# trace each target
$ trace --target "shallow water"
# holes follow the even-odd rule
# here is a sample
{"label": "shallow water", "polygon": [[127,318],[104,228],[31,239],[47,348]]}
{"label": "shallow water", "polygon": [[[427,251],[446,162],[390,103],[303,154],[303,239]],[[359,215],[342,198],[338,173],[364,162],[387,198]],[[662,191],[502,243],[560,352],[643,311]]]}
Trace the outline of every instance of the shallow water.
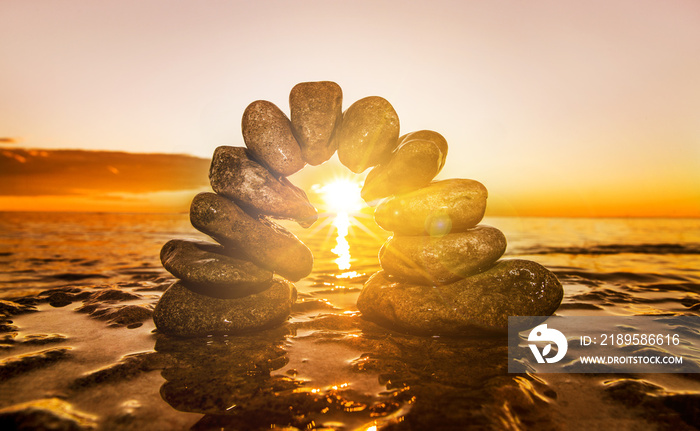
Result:
{"label": "shallow water", "polygon": [[[131,295],[100,302],[101,306],[114,309],[127,305],[150,307],[173,280],[157,260],[161,245],[171,238],[205,238],[191,227],[186,214],[0,213],[0,297],[37,309],[11,316],[0,334],[0,409],[39,399],[59,399],[81,415],[82,425],[110,429],[266,429],[289,426],[301,429],[430,429],[565,429],[583,426],[591,428],[617,426],[627,429],[693,429],[700,421],[700,381],[696,375],[649,374],[645,375],[507,374],[507,340],[497,337],[468,338],[418,337],[394,332],[362,320],[354,304],[365,279],[379,268],[376,252],[388,235],[364,216],[349,230],[350,269],[338,269],[335,228],[328,219],[305,231],[285,222],[309,245],[315,256],[314,273],[296,284],[300,296],[289,321],[281,327],[244,336],[181,340],[155,334],[150,319],[126,326],[79,311],[96,292],[114,288]],[[488,218],[483,222],[503,230],[509,242],[507,256],[534,260],[554,271],[564,286],[565,296],[557,315],[697,315],[700,310],[700,220],[666,219],[588,219]],[[57,302],[42,291],[72,286],[69,300]]]}

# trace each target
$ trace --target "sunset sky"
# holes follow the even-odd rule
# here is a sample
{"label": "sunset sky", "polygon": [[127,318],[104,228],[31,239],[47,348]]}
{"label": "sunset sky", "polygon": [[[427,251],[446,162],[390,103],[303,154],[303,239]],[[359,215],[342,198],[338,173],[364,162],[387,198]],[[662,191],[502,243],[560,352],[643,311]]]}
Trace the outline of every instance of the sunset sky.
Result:
{"label": "sunset sky", "polygon": [[[242,145],[240,118],[248,103],[258,99],[269,99],[288,113],[288,93],[295,83],[331,79],[344,89],[344,109],[359,98],[378,94],[391,102],[400,116],[402,133],[430,128],[444,134],[451,147],[441,178],[463,177],[479,180],[489,189],[489,215],[618,216],[700,216],[700,3],[696,0],[565,1],[217,1],[0,1],[0,59],[0,152],[12,154],[22,148],[102,150],[147,153],[177,153],[209,158],[218,145]],[[0,209],[61,208],[77,195],[31,189],[10,193],[0,188]],[[149,193],[138,205],[173,199],[171,187],[161,186],[145,191],[118,181],[112,187],[120,193]],[[310,168],[291,179],[305,188],[324,179],[331,167]],[[94,208],[120,209],[116,199],[103,208],[93,198]],[[126,177],[123,170],[112,171],[103,163],[110,175]],[[6,164],[23,162],[5,154]],[[154,168],[161,182],[170,177]],[[95,189],[89,193],[110,193]]]}

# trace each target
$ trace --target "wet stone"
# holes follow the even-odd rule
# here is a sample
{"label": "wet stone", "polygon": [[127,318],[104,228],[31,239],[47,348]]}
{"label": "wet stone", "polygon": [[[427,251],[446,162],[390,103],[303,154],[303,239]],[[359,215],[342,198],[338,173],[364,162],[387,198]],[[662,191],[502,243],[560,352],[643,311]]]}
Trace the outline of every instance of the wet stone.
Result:
{"label": "wet stone", "polygon": [[341,163],[355,173],[360,173],[371,167],[387,162],[398,143],[399,131],[399,118],[394,109],[388,101],[378,96],[371,96],[359,100],[350,106],[343,115],[342,124],[337,134],[338,146],[338,157]]}
{"label": "wet stone", "polygon": [[337,143],[334,136],[342,118],[342,91],[338,84],[328,81],[306,82],[295,85],[290,93],[289,99],[292,130],[301,148],[302,155],[305,161],[312,165],[318,165],[328,160],[335,152],[337,148]]}
{"label": "wet stone", "polygon": [[216,334],[238,334],[274,326],[286,320],[296,299],[296,288],[292,283],[281,279],[274,279],[270,288],[262,292],[241,298],[229,299],[214,298],[198,294],[186,288],[181,282],[177,282],[164,293],[156,306],[153,319],[159,332],[166,334],[187,337],[192,337]]}
{"label": "wet stone", "polygon": [[448,234],[440,237],[422,236],[394,236],[383,245],[379,253],[380,263],[386,274],[404,282],[428,285],[450,283],[487,269],[502,256],[506,248],[506,238],[500,230],[489,226],[481,225],[463,232]]}
{"label": "wet stone", "polygon": [[290,120],[277,106],[270,102],[261,99],[250,104],[244,112],[242,120],[242,131],[245,144],[257,160],[261,162],[276,174],[287,176],[299,171],[305,165],[300,148],[292,132]]}
{"label": "wet stone", "polygon": [[160,254],[161,261],[166,270],[187,284],[189,288],[203,295],[225,298],[238,297],[260,292],[268,287],[272,279],[272,272],[261,268],[253,263],[244,259],[240,252],[236,254],[219,245],[199,241],[171,240],[164,245]]}
{"label": "wet stone", "polygon": [[439,169],[441,170],[445,164],[448,151],[448,144],[445,138],[440,133],[430,130],[421,130],[412,132],[402,135],[398,140],[398,147],[410,141],[417,140],[426,140],[431,142],[437,146],[441,155],[439,163]]}
{"label": "wet stone", "polygon": [[366,282],[356,304],[365,319],[410,333],[425,334],[476,334],[486,331],[506,331],[508,316],[549,316],[555,312],[562,300],[564,290],[555,275],[542,266],[532,261],[515,259],[499,261],[488,270],[447,285],[429,286],[398,282],[388,279],[384,271],[377,272]]}
{"label": "wet stone", "polygon": [[263,218],[254,218],[247,214],[233,202],[226,198],[213,193],[200,193],[193,199],[190,210],[190,219],[193,226],[200,231],[209,235],[225,247],[231,249],[238,249],[248,257],[254,263],[263,268],[267,269],[293,281],[297,281],[306,276],[311,272],[313,265],[313,256],[310,250],[292,233],[280,226]]}
{"label": "wet stone", "polygon": [[428,185],[433,178],[438,174],[441,168],[442,154],[437,145],[430,141],[418,139],[405,142],[396,149],[387,163],[375,167],[368,173],[361,192],[362,198],[367,202],[373,203],[380,199],[391,195],[407,193]]}
{"label": "wet stone", "polygon": [[439,236],[454,232],[460,232],[475,226],[480,222],[484,215],[488,193],[485,187],[477,181],[466,179],[450,179],[448,180],[436,181],[425,187],[409,193],[392,197],[377,206],[374,216],[378,225],[384,229],[402,235],[430,235]]}
{"label": "wet stone", "polygon": [[221,146],[214,151],[209,176],[212,189],[217,193],[232,199],[249,213],[258,213],[277,218],[294,220],[304,227],[308,227],[317,220],[317,211],[309,202],[305,192],[292,184],[284,177],[277,177],[250,156],[249,151],[242,147]]}

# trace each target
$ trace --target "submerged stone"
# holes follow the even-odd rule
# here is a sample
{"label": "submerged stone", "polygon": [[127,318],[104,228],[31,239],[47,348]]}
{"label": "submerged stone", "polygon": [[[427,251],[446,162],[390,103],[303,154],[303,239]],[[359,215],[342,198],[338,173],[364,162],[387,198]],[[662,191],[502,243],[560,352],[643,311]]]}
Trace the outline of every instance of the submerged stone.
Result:
{"label": "submerged stone", "polygon": [[378,225],[384,229],[402,235],[430,235],[439,236],[454,232],[460,232],[475,226],[480,222],[486,209],[487,189],[478,181],[467,179],[450,179],[448,180],[436,181],[425,187],[405,194],[392,197],[377,206],[374,216]]}
{"label": "submerged stone", "polygon": [[313,265],[313,256],[310,250],[294,235],[286,229],[264,218],[254,218],[249,215],[233,202],[223,196],[206,192],[196,195],[192,202],[190,210],[190,221],[195,228],[208,235],[227,248],[240,250],[254,263],[261,267],[277,273],[293,281],[297,281],[306,276],[311,272]]}
{"label": "submerged stone", "polygon": [[286,320],[296,299],[296,288],[292,283],[281,279],[274,279],[268,289],[259,293],[240,298],[227,299],[215,298],[198,294],[192,291],[179,281],[164,292],[156,307],[153,318],[158,331],[170,335],[189,337],[217,334],[237,334],[270,327],[281,323]]}
{"label": "submerged stone", "polygon": [[365,180],[361,193],[362,198],[371,204],[380,199],[395,194],[401,194],[416,190],[427,185],[439,173],[442,156],[440,150],[432,141],[418,139],[406,142],[398,147],[386,163],[375,167],[369,172]]}
{"label": "submerged stone", "polygon": [[254,156],[266,166],[279,175],[288,176],[302,169],[305,163],[302,157],[301,149],[292,132],[290,121],[287,117],[277,106],[270,102],[261,99],[250,104],[244,112],[242,120],[242,131],[245,144]]}
{"label": "submerged stone", "polygon": [[399,134],[399,118],[394,109],[388,101],[378,96],[371,96],[359,100],[350,106],[343,115],[342,124],[337,134],[338,148],[338,157],[341,163],[355,173],[360,173],[373,166],[386,162],[397,145]]}
{"label": "submerged stone", "polygon": [[239,297],[259,292],[268,287],[273,275],[271,271],[266,270],[247,260],[243,259],[241,253],[235,255],[220,245],[197,241],[171,240],[161,248],[160,258],[164,268],[176,277],[182,280],[192,289],[201,294],[211,296],[224,298]]}
{"label": "submerged stone", "polygon": [[427,286],[400,282],[389,279],[384,271],[376,272],[365,284],[356,303],[365,319],[411,333],[426,334],[462,334],[483,331],[503,331],[507,330],[508,316],[549,316],[555,312],[563,298],[563,289],[555,275],[541,265],[531,261],[514,259],[500,261],[488,270],[447,285]]}
{"label": "submerged stone", "polygon": [[231,198],[249,212],[259,213],[277,218],[296,220],[301,226],[308,227],[318,219],[316,209],[310,204],[304,191],[292,184],[284,177],[277,177],[250,156],[249,151],[242,147],[220,146],[214,152],[209,174],[211,186],[216,193]]}
{"label": "submerged stone", "polygon": [[381,248],[379,254],[380,263],[386,274],[405,282],[429,285],[450,283],[484,270],[488,268],[502,256],[506,248],[506,239],[501,231],[493,227],[481,225],[462,232],[448,234],[440,237],[422,236],[393,236]]}
{"label": "submerged stone", "polygon": [[289,99],[292,130],[301,148],[303,159],[311,165],[318,165],[328,160],[335,152],[337,148],[337,141],[333,138],[342,119],[342,91],[339,85],[334,82],[326,81],[319,82],[306,82],[295,85],[290,93]]}

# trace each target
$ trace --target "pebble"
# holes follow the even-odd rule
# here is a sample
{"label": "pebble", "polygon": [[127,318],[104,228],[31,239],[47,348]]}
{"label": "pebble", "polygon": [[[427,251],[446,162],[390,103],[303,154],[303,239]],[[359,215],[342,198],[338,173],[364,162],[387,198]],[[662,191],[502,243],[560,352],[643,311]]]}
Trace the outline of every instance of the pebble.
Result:
{"label": "pebble", "polygon": [[305,192],[292,184],[284,177],[276,177],[266,168],[252,158],[248,150],[243,147],[220,146],[214,152],[210,169],[209,177],[212,188],[216,193],[230,198],[249,212],[256,212],[276,218],[289,219],[295,220],[304,227],[308,227],[317,220],[317,211],[309,202]]}
{"label": "pebble", "polygon": [[358,174],[370,167],[378,165],[387,161],[398,144],[399,130],[399,119],[397,113],[388,101],[378,96],[371,96],[359,100],[351,105],[344,113],[341,126],[337,134],[338,146],[338,157],[341,163],[347,167],[353,172]]}
{"label": "pebble", "polygon": [[336,131],[342,120],[342,91],[339,85],[334,82],[326,81],[306,82],[295,85],[290,93],[289,99],[292,130],[300,146],[303,159],[310,165],[318,165],[330,159],[337,149],[337,143],[334,138]]}
{"label": "pebble", "polygon": [[506,239],[503,233],[494,227],[480,225],[462,232],[448,234],[440,237],[422,236],[394,236],[383,245],[379,253],[380,263],[386,274],[404,282],[428,285],[451,283],[489,268],[502,256],[506,248]]}
{"label": "pebble", "polygon": [[366,319],[383,325],[387,325],[410,333],[455,335],[493,330],[502,332],[507,329],[508,316],[549,316],[555,312],[563,297],[563,289],[555,275],[542,266],[532,261],[514,259],[500,261],[488,270],[447,285],[429,286],[398,282],[388,279],[384,271],[376,273],[366,282],[357,301],[358,308]]}
{"label": "pebble", "polygon": [[302,156],[301,149],[292,132],[290,121],[287,117],[277,106],[270,102],[261,100],[250,103],[244,112],[242,120],[242,131],[245,144],[254,156],[258,160],[278,175],[288,176],[302,169],[305,164]]}
{"label": "pebble", "polygon": [[447,141],[440,133],[430,130],[421,130],[419,131],[411,132],[401,136],[398,141],[398,146],[400,146],[407,142],[414,140],[426,140],[434,143],[439,149],[441,154],[439,166],[440,171],[445,164],[448,151],[448,145]]}
{"label": "pebble", "polygon": [[214,298],[196,293],[188,289],[179,280],[164,292],[156,307],[153,318],[159,332],[171,335],[190,337],[220,334],[237,334],[273,326],[285,322],[296,299],[296,288],[292,283],[281,279],[274,279],[268,289],[262,292],[241,298],[227,299]]}
{"label": "pebble", "polygon": [[225,247],[231,249],[239,249],[254,263],[261,267],[274,272],[292,281],[297,281],[308,275],[311,271],[313,266],[313,256],[310,250],[294,235],[286,229],[264,218],[254,218],[247,214],[231,200],[213,193],[205,192],[195,196],[190,207],[190,221],[195,228],[210,236]]}
{"label": "pebble", "polygon": [[395,150],[387,163],[375,167],[367,174],[361,193],[362,199],[371,204],[390,195],[407,193],[428,185],[439,172],[442,156],[441,152],[437,145],[427,140],[418,139],[404,142]]}
{"label": "pebble", "polygon": [[266,289],[269,285],[273,276],[272,272],[264,269],[244,259],[241,253],[234,254],[220,245],[197,241],[175,240],[170,240],[161,249],[160,258],[164,268],[176,277],[180,279],[191,289],[203,295],[225,298],[240,297],[259,292]]}
{"label": "pebble", "polygon": [[384,229],[400,235],[426,235],[440,236],[452,232],[460,232],[475,226],[480,222],[486,209],[487,189],[478,181],[466,179],[450,179],[448,180],[436,181],[421,189],[401,195],[391,197],[377,206],[374,215],[377,224]]}

